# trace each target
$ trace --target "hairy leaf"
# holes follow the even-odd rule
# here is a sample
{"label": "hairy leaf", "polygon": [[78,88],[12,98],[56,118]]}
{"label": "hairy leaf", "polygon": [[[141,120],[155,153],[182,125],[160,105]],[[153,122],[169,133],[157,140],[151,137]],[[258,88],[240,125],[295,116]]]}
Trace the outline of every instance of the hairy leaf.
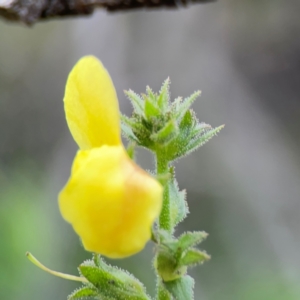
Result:
{"label": "hairy leaf", "polygon": [[196,91],[190,96],[184,99],[180,105],[177,111],[176,115],[178,122],[180,122],[184,116],[187,111],[188,111],[190,107],[193,103],[201,94],[201,92],[200,91]]}
{"label": "hairy leaf", "polygon": [[79,300],[88,299],[86,300],[92,299],[98,295],[97,290],[94,289],[90,287],[85,286],[76,290],[70,295],[68,296],[68,300]]}
{"label": "hairy leaf", "polygon": [[192,266],[203,263],[204,262],[210,259],[210,257],[206,252],[195,249],[192,248],[187,251],[180,260],[179,265],[182,266]]}
{"label": "hairy leaf", "polygon": [[125,123],[121,123],[121,125],[122,135],[130,141],[135,142],[135,143],[139,144],[137,137],[135,136],[131,128],[126,124]]}
{"label": "hairy leaf", "polygon": [[145,115],[148,121],[152,119],[150,118],[157,117],[160,115],[160,110],[155,104],[155,103],[148,98],[146,98],[145,101]]}
{"label": "hairy leaf", "polygon": [[157,101],[159,108],[163,111],[161,112],[165,112],[168,106],[170,99],[170,94],[169,90],[170,84],[170,80],[168,77],[164,82],[161,88],[159,96]]}
{"label": "hairy leaf", "polygon": [[181,151],[177,154],[177,158],[178,157],[189,154],[205,144],[206,143],[217,134],[220,130],[224,128],[224,125],[219,126],[219,127],[209,130],[202,135],[196,138],[190,142],[187,146],[182,148]]}
{"label": "hairy leaf", "polygon": [[171,203],[170,204],[170,209],[172,226],[173,228],[185,218],[189,212],[187,203],[185,199],[186,198],[186,194],[185,190],[181,191],[179,191],[178,184],[175,178],[173,177],[171,181],[170,179],[169,186],[169,191],[170,199],[172,199]]}
{"label": "hairy leaf", "polygon": [[178,129],[177,124],[175,120],[170,120],[161,130],[156,133],[151,135],[151,139],[155,142],[160,144],[161,145],[166,145],[170,142],[176,137],[178,133]]}
{"label": "hairy leaf", "polygon": [[125,91],[125,93],[128,98],[131,102],[133,106],[134,110],[137,114],[143,115],[144,109],[144,102],[140,96],[133,91],[131,90],[127,91]]}
{"label": "hairy leaf", "polygon": [[193,291],[194,287],[194,280],[191,276],[185,275],[179,279],[168,282],[165,282],[164,284],[167,290],[168,290],[175,300],[192,300],[194,299],[194,295]]}
{"label": "hairy leaf", "polygon": [[149,300],[149,298],[146,294],[144,286],[133,276],[127,272],[123,270],[111,266],[107,264],[98,256],[94,256],[94,261],[87,261],[82,264],[79,268],[80,272],[97,290],[98,295],[106,299],[111,299],[125,300],[129,299],[136,300]]}
{"label": "hairy leaf", "polygon": [[184,251],[189,248],[194,246],[202,242],[208,235],[207,233],[203,231],[198,231],[200,232],[187,232],[181,235],[178,240],[179,240],[179,247]]}

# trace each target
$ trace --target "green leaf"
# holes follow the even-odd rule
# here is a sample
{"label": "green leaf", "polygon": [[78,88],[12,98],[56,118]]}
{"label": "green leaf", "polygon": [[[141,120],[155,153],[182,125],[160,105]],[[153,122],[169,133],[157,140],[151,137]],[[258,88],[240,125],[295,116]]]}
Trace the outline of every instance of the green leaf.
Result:
{"label": "green leaf", "polygon": [[107,264],[98,256],[94,256],[94,261],[87,261],[79,266],[80,273],[97,289],[98,296],[100,296],[104,299],[112,299],[125,300],[129,299],[134,300],[149,300],[149,298],[146,294],[144,286],[133,276],[125,271],[111,266]]}
{"label": "green leaf", "polygon": [[94,266],[82,265],[80,265],[79,268],[81,274],[94,286],[98,289],[104,289],[109,281],[111,281],[115,278],[113,276],[104,270]]}
{"label": "green leaf", "polygon": [[210,130],[212,130],[212,129],[211,125],[207,124],[202,122],[203,123],[198,123],[192,130],[190,134],[190,138],[193,139],[197,139],[199,136],[204,134]]}
{"label": "green leaf", "polygon": [[187,110],[184,115],[180,123],[179,128],[182,130],[191,129],[194,125],[195,121],[195,117],[193,112],[191,111],[193,110]]}
{"label": "green leaf", "polygon": [[133,106],[135,112],[140,115],[143,115],[144,109],[144,102],[140,96],[133,91],[131,90],[127,91],[123,91],[131,102]]}
{"label": "green leaf", "polygon": [[[186,199],[186,194],[185,190],[181,191],[179,191],[178,184],[174,176],[173,177],[171,181],[170,179],[169,186],[169,191],[170,199],[173,199],[170,203],[170,210],[172,226],[173,228],[185,218],[189,212],[187,203],[185,199]],[[171,169],[171,172],[174,172],[174,169]]]}
{"label": "green leaf", "polygon": [[192,133],[195,131],[195,127],[197,126],[197,120],[195,116],[195,114],[190,108],[184,115],[180,123],[179,128],[179,134],[178,145],[181,147],[188,144],[188,142],[193,138],[191,137],[196,136]]}
{"label": "green leaf", "polygon": [[148,98],[152,103],[156,103],[156,97],[152,90],[149,86],[146,86],[146,90]]}
{"label": "green leaf", "polygon": [[128,118],[128,117],[124,115],[120,115],[121,122],[126,125],[133,131],[142,131],[144,130],[144,126],[137,120],[136,120],[133,118]]}
{"label": "green leaf", "polygon": [[158,282],[157,289],[157,295],[156,299],[159,300],[171,300],[172,297],[168,291],[165,287],[162,282]]}
{"label": "green leaf", "polygon": [[185,114],[189,109],[190,107],[193,103],[201,94],[201,92],[199,91],[197,91],[192,94],[192,95],[187,98],[184,99],[178,109],[176,113],[176,116],[179,124]]}
{"label": "green leaf", "polygon": [[179,265],[182,266],[192,266],[203,263],[204,262],[210,259],[210,257],[206,252],[196,249],[192,248],[187,251],[180,260]]}
{"label": "green leaf", "polygon": [[200,243],[205,239],[206,239],[208,235],[207,233],[203,231],[198,231],[200,232],[187,232],[181,235],[178,240],[178,244],[180,248],[184,251],[189,248],[194,246]]}
{"label": "green leaf", "polygon": [[88,299],[92,299],[98,295],[97,290],[94,289],[90,287],[85,286],[83,287],[78,289],[73,292],[73,293],[68,296],[68,300],[79,300]]}
{"label": "green leaf", "polygon": [[194,279],[187,275],[185,276],[184,276],[179,279],[168,282],[165,282],[164,285],[166,288],[174,298],[176,300],[193,300],[194,298],[194,291],[193,293],[194,285]]}
{"label": "green leaf", "polygon": [[147,119],[147,120],[151,120],[154,117],[158,117],[160,114],[160,110],[155,104],[155,103],[148,98],[146,98],[145,101],[145,115]]}
{"label": "green leaf", "polygon": [[168,144],[170,142],[177,136],[179,131],[178,128],[177,124],[175,120],[170,120],[161,130],[156,133],[151,135],[150,137],[154,142],[164,146]]}
{"label": "green leaf", "polygon": [[161,88],[159,96],[157,101],[159,108],[163,111],[161,112],[165,112],[168,106],[170,99],[169,86],[170,88],[170,80],[168,77],[164,82]]}
{"label": "green leaf", "polygon": [[186,155],[194,151],[205,144],[219,132],[224,128],[224,125],[222,125],[218,127],[207,131],[202,135],[196,138],[190,142],[187,146],[182,148],[180,152],[178,153],[176,158],[180,157],[181,156]]}
{"label": "green leaf", "polygon": [[137,144],[139,144],[137,137],[136,137],[132,131],[132,130],[127,124],[123,123],[121,123],[121,125],[122,135],[130,141],[135,142]]}

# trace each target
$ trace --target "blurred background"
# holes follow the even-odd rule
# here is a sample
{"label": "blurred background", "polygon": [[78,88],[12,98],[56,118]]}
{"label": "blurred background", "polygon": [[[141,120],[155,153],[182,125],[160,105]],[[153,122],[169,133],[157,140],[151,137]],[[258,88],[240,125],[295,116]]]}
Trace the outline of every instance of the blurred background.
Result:
{"label": "blurred background", "polygon": [[[213,256],[211,261],[190,271],[196,280],[195,300],[300,300],[300,155],[300,21],[299,16],[300,4],[299,0],[281,1],[225,0],[205,5],[195,5],[181,10],[143,11],[109,14],[100,10],[89,18],[66,19],[40,23],[31,28],[0,21],[0,299],[64,300],[79,284],[50,276],[32,265],[25,257],[25,252],[30,251],[48,267],[68,273],[77,274],[76,266],[92,256],[84,251],[71,226],[63,220],[58,210],[57,195],[68,178],[72,161],[77,148],[68,130],[64,117],[62,101],[67,74],[82,55],[93,54],[101,59],[113,78],[118,94],[122,112],[130,116],[131,108],[122,90],[130,88],[141,94],[149,84],[157,92],[163,80],[170,76],[172,98],[189,95],[198,88],[202,90],[202,96],[193,106],[200,120],[215,126],[226,123],[226,127],[219,135],[198,151],[176,163],[176,169],[180,188],[186,188],[191,213],[178,230],[206,230],[211,236],[200,246]],[[150,242],[144,251],[133,257],[112,263],[128,269],[145,283],[150,294],[154,295],[155,286],[152,266],[153,246]],[[143,167],[153,168],[152,156],[139,150],[138,161]]]}

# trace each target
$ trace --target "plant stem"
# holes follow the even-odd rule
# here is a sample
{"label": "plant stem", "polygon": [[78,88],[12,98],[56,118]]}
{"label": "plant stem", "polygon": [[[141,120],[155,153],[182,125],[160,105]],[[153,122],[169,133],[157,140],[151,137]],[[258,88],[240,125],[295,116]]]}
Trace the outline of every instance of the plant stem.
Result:
{"label": "plant stem", "polygon": [[158,277],[157,295],[157,300],[171,300],[171,296],[170,295],[165,289],[162,284],[162,283]]}
{"label": "plant stem", "polygon": [[[172,228],[170,216],[170,200],[169,187],[168,182],[164,184],[163,201],[161,213],[160,213],[158,225],[160,230],[161,229],[166,230],[170,232],[172,231]],[[163,175],[168,174],[169,170],[169,162],[162,156],[156,153],[156,171],[157,175]],[[171,297],[167,290],[166,290],[163,285],[162,280],[158,275],[157,280],[157,295],[156,299],[159,300],[171,300]]]}
{"label": "plant stem", "polygon": [[[166,230],[170,232],[172,231],[171,225],[170,212],[170,202],[169,187],[167,182],[164,186],[163,199],[162,209],[159,218],[159,228],[162,229]],[[169,171],[168,167],[169,163],[165,158],[156,153],[156,161],[157,175],[164,175],[168,173]]]}

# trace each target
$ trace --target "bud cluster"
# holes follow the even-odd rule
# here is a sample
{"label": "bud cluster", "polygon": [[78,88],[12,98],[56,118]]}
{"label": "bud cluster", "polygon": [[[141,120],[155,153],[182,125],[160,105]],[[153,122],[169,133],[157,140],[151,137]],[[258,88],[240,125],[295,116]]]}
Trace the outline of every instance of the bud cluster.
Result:
{"label": "bud cluster", "polygon": [[190,107],[196,99],[202,92],[196,91],[190,96],[184,99],[178,97],[171,104],[169,91],[170,81],[168,78],[163,84],[159,93],[157,94],[152,91],[150,87],[146,87],[146,94],[139,95],[130,90],[125,92],[133,106],[133,114],[131,118],[122,115],[122,131],[125,137],[138,145],[153,151],[157,154],[162,155],[164,159],[170,162],[183,156],[195,150],[204,144],[221,130],[223,126],[212,128],[209,124],[199,122]]}

